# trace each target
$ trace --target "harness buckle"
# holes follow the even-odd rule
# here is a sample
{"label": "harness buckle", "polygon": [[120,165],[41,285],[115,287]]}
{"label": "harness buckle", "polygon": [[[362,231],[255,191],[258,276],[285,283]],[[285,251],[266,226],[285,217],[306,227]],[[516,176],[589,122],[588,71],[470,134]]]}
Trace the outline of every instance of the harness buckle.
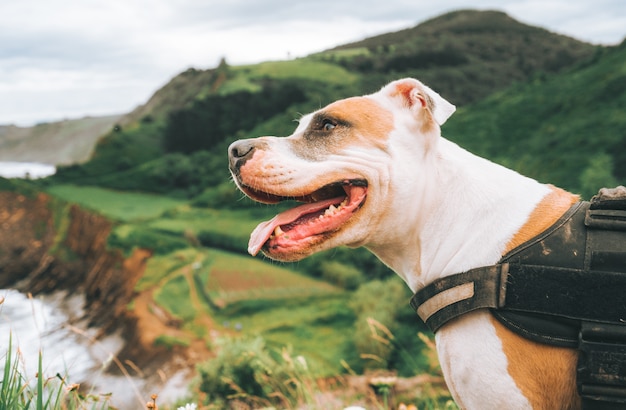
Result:
{"label": "harness buckle", "polygon": [[624,408],[626,404],[626,325],[582,321],[579,337],[579,357],[577,369],[577,387],[583,403],[583,408],[604,409]]}

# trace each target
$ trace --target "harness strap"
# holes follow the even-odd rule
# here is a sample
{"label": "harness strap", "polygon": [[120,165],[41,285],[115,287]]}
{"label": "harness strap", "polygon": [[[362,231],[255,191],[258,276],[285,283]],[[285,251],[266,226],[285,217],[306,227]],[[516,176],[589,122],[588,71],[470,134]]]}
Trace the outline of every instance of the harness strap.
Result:
{"label": "harness strap", "polygon": [[410,300],[410,305],[434,333],[444,324],[451,320],[468,312],[483,308],[499,308],[504,305],[505,289],[509,264],[499,264],[473,269],[464,273],[444,277],[434,282],[417,292]]}
{"label": "harness strap", "polygon": [[435,332],[445,323],[465,313],[482,308],[499,309],[571,319],[621,325],[626,324],[626,275],[618,272],[592,271],[544,266],[503,263],[474,269],[467,272],[441,278],[417,292],[409,302],[424,322]]}

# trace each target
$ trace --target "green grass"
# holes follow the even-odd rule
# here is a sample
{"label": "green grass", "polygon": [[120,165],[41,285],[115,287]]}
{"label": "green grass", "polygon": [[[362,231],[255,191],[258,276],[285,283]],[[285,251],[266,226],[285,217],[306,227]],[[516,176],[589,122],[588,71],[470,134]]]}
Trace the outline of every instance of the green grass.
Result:
{"label": "green grass", "polygon": [[[245,74],[248,73],[244,70],[231,78],[220,86],[218,90],[218,94],[222,96],[237,92],[243,91],[252,92],[250,93],[258,92],[262,90],[262,86],[258,84],[254,83],[250,77]],[[199,95],[198,98],[199,99],[206,96],[204,95]]]}
{"label": "green grass", "polygon": [[108,394],[103,396],[79,393],[79,385],[69,383],[66,378],[57,373],[54,377],[45,377],[43,366],[43,357],[40,351],[38,358],[38,369],[34,379],[28,378],[20,365],[24,360],[18,348],[14,351],[12,340],[12,335],[9,335],[8,347],[4,357],[4,367],[0,381],[0,409],[5,410],[63,410],[110,409]]}
{"label": "green grass", "polygon": [[352,326],[355,317],[348,306],[349,294],[344,292],[322,296],[304,296],[296,298],[276,300],[247,300],[236,303],[215,314],[215,319],[228,329],[239,329],[240,336],[261,335],[268,344],[277,348],[288,347],[296,354],[306,357],[312,372],[317,376],[331,376],[343,372],[342,361],[353,361]]}
{"label": "green grass", "polygon": [[136,291],[141,291],[155,287],[160,286],[167,277],[176,273],[180,269],[192,263],[200,252],[192,247],[180,250],[164,255],[155,255],[148,260],[146,269],[143,276],[139,280],[135,288]]}
{"label": "green grass", "polygon": [[327,283],[293,271],[285,266],[264,262],[260,259],[212,249],[208,254],[212,261],[204,266],[205,270],[204,277],[201,277],[201,281],[206,284],[206,289],[211,297],[222,299],[226,303],[231,303],[242,300],[261,299],[287,299],[299,297],[307,297],[312,295],[340,293],[339,289]]}
{"label": "green grass", "polygon": [[309,57],[314,58],[320,58],[320,57],[325,59],[330,58],[352,58],[360,56],[367,56],[371,54],[367,47],[356,47],[352,48],[343,49],[335,50],[329,50],[314,54]]}
{"label": "green grass", "polygon": [[84,207],[98,212],[114,220],[127,221],[134,221],[151,219],[157,217],[167,210],[177,207],[186,203],[185,201],[157,195],[141,193],[116,191],[92,186],[79,186],[68,184],[59,184],[47,188],[47,192],[66,201],[79,204]]}
{"label": "green grass", "polygon": [[177,275],[165,282],[155,293],[155,301],[161,306],[165,308],[176,317],[186,322],[193,321],[197,313],[193,305],[189,302],[191,289],[186,277],[182,275]]}
{"label": "green grass", "polygon": [[228,234],[232,236],[243,236],[247,238],[252,231],[261,220],[262,217],[252,215],[249,210],[210,209],[208,208],[194,208],[182,206],[173,211],[169,212],[162,217],[151,221],[147,224],[152,228],[175,233],[183,233],[188,230],[190,230],[197,234],[203,231]]}
{"label": "green grass", "polygon": [[[222,96],[241,91],[257,92],[263,89],[258,80],[269,78],[280,80],[293,79],[300,79],[318,81],[331,84],[340,84],[342,85],[356,83],[360,77],[359,75],[352,73],[337,65],[319,61],[314,58],[303,58],[294,60],[262,62],[254,65],[231,66],[229,78],[219,86],[217,93]],[[342,56],[347,52],[341,52]]]}
{"label": "green grass", "polygon": [[267,77],[277,79],[287,79],[300,78],[308,80],[319,81],[328,84],[344,84],[357,82],[360,77],[337,65],[318,61],[309,58],[295,59],[297,60],[263,62],[259,64],[248,66],[242,66],[232,67],[233,71],[239,75],[244,75],[251,79],[257,79]]}
{"label": "green grass", "polygon": [[626,47],[603,52],[599,61],[557,76],[537,75],[534,81],[519,84],[491,96],[472,106],[460,109],[443,127],[443,135],[473,152],[502,164],[530,177],[580,194],[587,200],[603,186],[613,186],[617,183],[623,183],[626,178],[626,152],[623,148],[626,143],[626,117],[622,115],[626,100]]}

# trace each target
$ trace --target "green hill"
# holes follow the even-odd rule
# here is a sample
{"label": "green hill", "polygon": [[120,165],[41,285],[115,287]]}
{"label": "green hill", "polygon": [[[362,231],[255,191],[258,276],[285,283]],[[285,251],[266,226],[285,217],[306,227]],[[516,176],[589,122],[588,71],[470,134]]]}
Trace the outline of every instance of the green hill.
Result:
{"label": "green hill", "polygon": [[225,202],[219,196],[230,195],[218,186],[228,181],[225,150],[228,144],[237,138],[261,135],[288,135],[294,128],[294,119],[336,99],[374,91],[389,81],[409,75],[420,78],[458,106],[471,103],[518,82],[524,82],[541,75],[560,72],[589,60],[600,48],[538,28],[522,24],[499,12],[466,10],[447,14],[406,30],[375,37],[295,60],[264,63],[246,66],[230,66],[224,60],[217,68],[205,71],[190,69],[179,75],[157,92],[147,103],[120,120],[116,128],[100,140],[90,161],[84,165],[61,168],[53,180],[120,189],[151,191],[179,196],[193,197],[209,189],[209,205],[217,206]]}
{"label": "green hill", "polygon": [[539,75],[529,82],[516,85],[469,107],[461,108],[444,127],[443,132],[446,136],[472,151],[541,181],[551,183],[580,193],[587,198],[596,193],[599,187],[626,183],[626,117],[624,113],[626,106],[626,41],[620,46],[597,54],[594,60],[564,74],[551,76]]}
{"label": "green hill", "polygon": [[345,67],[366,74],[381,73],[373,78],[389,81],[404,75],[414,77],[432,86],[458,106],[478,101],[486,96],[515,82],[523,82],[538,72],[555,73],[590,56],[594,48],[588,44],[539,28],[520,23],[502,12],[488,11],[462,10],[445,14],[408,29],[381,35],[338,47],[323,54]]}

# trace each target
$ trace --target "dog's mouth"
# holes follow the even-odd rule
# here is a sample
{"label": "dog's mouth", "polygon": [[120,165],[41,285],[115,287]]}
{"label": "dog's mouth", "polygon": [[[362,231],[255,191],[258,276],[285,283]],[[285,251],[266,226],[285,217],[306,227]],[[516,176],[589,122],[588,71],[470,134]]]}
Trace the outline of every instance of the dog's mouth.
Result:
{"label": "dog's mouth", "polygon": [[260,250],[269,255],[281,249],[286,252],[290,249],[301,248],[313,242],[320,241],[326,236],[336,231],[349,220],[364,203],[367,196],[367,181],[363,179],[353,179],[336,182],[326,185],[308,195],[296,197],[288,197],[271,194],[245,186],[241,189],[251,198],[260,202],[273,203],[289,200],[298,200],[304,204],[279,214],[272,219],[258,225],[252,233],[249,241],[248,252],[252,255],[256,255]]}

